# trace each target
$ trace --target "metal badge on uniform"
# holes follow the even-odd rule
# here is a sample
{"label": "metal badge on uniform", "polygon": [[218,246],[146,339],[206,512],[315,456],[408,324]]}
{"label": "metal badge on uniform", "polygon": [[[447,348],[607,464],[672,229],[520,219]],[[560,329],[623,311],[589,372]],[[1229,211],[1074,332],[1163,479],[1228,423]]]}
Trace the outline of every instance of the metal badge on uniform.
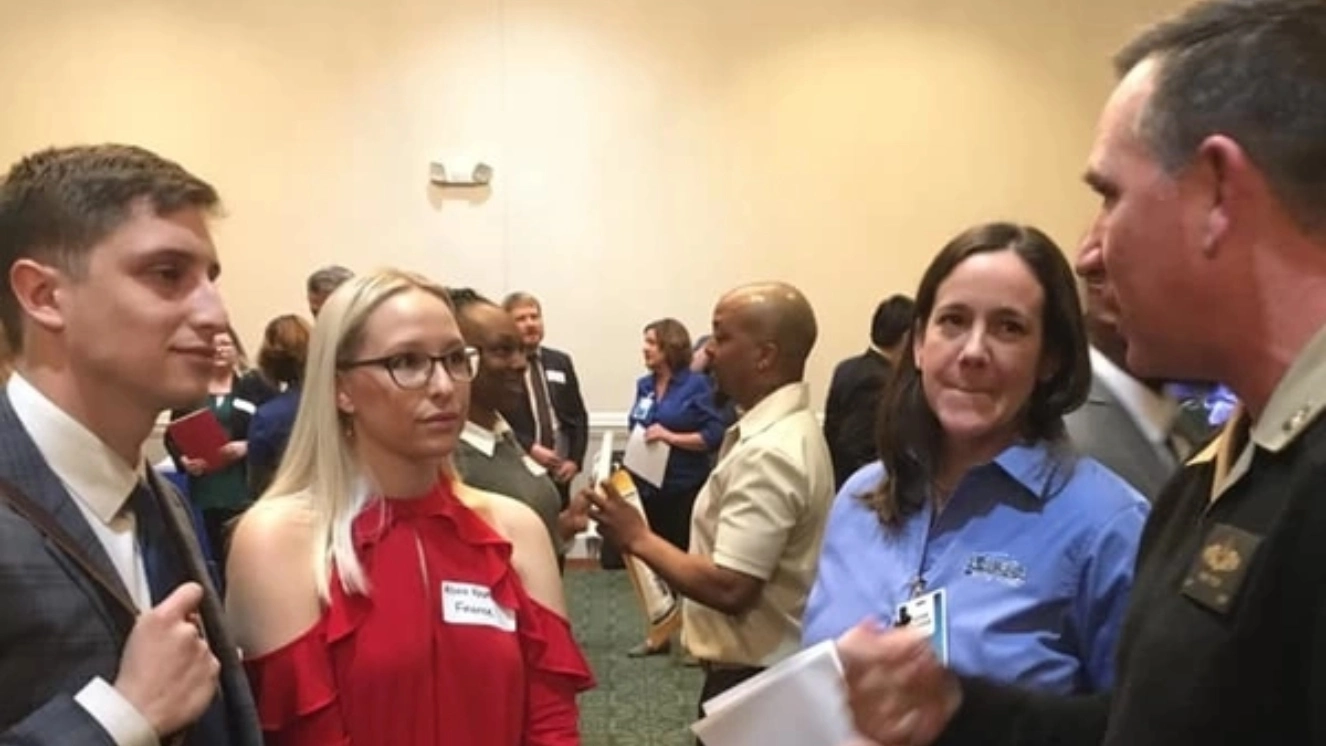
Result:
{"label": "metal badge on uniform", "polygon": [[564,384],[566,383],[566,376],[565,371],[549,369],[545,369],[546,380],[551,383]]}
{"label": "metal badge on uniform", "polygon": [[900,605],[897,610],[896,626],[906,626],[928,637],[935,654],[941,664],[949,665],[948,622],[946,595],[943,588],[914,598]]}
{"label": "metal badge on uniform", "polygon": [[1256,550],[1263,538],[1227,524],[1217,524],[1208,532],[1181,586],[1183,594],[1200,604],[1219,613],[1228,612],[1236,599]]}

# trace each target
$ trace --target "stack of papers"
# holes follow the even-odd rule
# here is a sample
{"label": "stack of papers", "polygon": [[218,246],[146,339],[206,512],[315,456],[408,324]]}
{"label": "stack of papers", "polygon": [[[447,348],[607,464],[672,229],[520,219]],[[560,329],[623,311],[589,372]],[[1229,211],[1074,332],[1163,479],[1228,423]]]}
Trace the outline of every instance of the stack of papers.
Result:
{"label": "stack of papers", "polygon": [[645,428],[636,425],[629,434],[623,454],[622,465],[634,475],[657,488],[662,486],[671,450],[670,446],[660,440],[650,443],[645,440]]}
{"label": "stack of papers", "polygon": [[705,717],[691,726],[692,732],[708,746],[839,746],[857,739],[848,708],[841,664],[837,656],[835,640],[828,640],[806,649],[755,677],[703,703]]}

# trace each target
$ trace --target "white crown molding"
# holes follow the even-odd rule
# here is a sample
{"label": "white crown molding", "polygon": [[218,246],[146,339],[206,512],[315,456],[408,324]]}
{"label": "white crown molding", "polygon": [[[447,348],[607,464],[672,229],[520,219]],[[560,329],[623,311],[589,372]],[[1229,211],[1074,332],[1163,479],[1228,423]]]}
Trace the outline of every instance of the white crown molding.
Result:
{"label": "white crown molding", "polygon": [[611,411],[607,412],[592,412],[588,413],[589,426],[592,431],[615,430],[625,430],[629,417],[629,413],[624,411]]}

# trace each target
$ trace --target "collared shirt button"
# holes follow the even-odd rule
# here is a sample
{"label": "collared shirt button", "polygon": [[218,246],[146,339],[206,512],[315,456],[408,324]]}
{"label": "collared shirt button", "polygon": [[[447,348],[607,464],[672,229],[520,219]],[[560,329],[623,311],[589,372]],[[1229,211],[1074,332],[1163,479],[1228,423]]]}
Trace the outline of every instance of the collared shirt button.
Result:
{"label": "collared shirt button", "polygon": [[1287,420],[1283,424],[1282,428],[1284,432],[1288,433],[1297,429],[1303,425],[1311,411],[1312,406],[1310,403],[1302,406]]}

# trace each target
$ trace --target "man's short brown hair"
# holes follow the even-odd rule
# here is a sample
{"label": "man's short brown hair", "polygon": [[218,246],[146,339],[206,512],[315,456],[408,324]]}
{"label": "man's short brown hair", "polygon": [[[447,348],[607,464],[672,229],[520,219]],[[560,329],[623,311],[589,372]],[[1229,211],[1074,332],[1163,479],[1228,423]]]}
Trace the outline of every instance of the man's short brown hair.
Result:
{"label": "man's short brown hair", "polygon": [[167,215],[184,208],[219,209],[219,196],[213,187],[175,163],[137,146],[107,144],[48,149],[26,156],[13,165],[0,184],[0,266],[6,277],[0,285],[0,320],[10,345],[16,352],[22,349],[22,314],[7,276],[18,259],[40,259],[76,276],[86,269],[89,250],[128,220],[136,206],[144,203],[158,215]]}

